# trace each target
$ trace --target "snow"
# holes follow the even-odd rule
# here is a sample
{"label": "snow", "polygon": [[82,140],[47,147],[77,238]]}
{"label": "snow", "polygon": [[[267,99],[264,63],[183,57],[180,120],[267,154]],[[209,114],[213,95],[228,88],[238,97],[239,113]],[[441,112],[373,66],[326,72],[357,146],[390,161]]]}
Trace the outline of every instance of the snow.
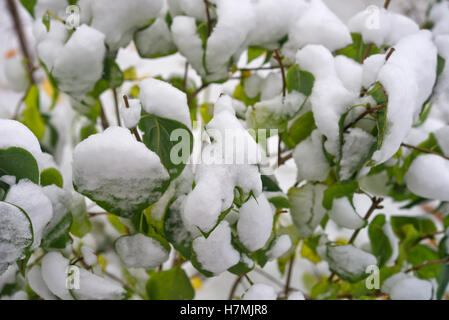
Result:
{"label": "snow", "polygon": [[369,158],[372,148],[377,143],[377,139],[373,136],[360,128],[352,128],[349,133],[344,135],[342,153],[340,162],[339,175],[342,181],[349,180],[354,175]]}
{"label": "snow", "polygon": [[6,202],[0,202],[0,266],[0,275],[5,272],[8,266],[24,256],[24,250],[32,244],[33,237],[31,224],[28,219],[19,208]]}
{"label": "snow", "polygon": [[206,74],[203,65],[203,48],[202,41],[196,31],[197,29],[194,18],[185,16],[176,16],[173,20],[172,24],[171,29],[173,40],[177,47],[179,52],[186,58],[189,63],[198,73],[201,77],[205,77]]}
{"label": "snow", "polygon": [[288,297],[288,300],[305,300],[304,294],[299,291],[295,291],[295,292],[290,293]]}
{"label": "snow", "polygon": [[290,202],[290,213],[298,235],[301,238],[306,238],[311,236],[316,228],[319,224],[326,213],[325,209],[322,205],[324,191],[326,190],[326,186],[319,184],[307,184],[299,188],[293,188],[289,190],[288,194]]}
{"label": "snow", "polygon": [[42,157],[42,153],[39,142],[35,135],[24,125],[18,121],[6,119],[0,119],[0,149],[7,149],[11,147],[15,147],[22,148],[26,150],[31,153],[38,163]]}
{"label": "snow", "polygon": [[102,77],[103,71],[103,60],[105,55],[104,36],[102,33],[86,25],[82,25],[76,29],[64,46],[56,52],[52,74],[58,82],[58,89],[75,96],[80,96],[90,91],[94,88],[96,82]]}
{"label": "snow", "polygon": [[[204,1],[202,0],[167,0],[168,5],[170,12],[172,16],[183,15],[194,17],[197,21],[206,22],[207,20]],[[209,13],[212,19],[214,16],[214,11],[209,8]],[[214,0],[209,2],[214,4],[217,2]]]}
{"label": "snow", "polygon": [[358,214],[354,208],[351,204],[348,198],[344,197],[342,198],[334,199],[332,204],[332,208],[329,212],[329,218],[335,222],[341,227],[352,229],[356,229],[360,228],[364,225],[364,221]]}
{"label": "snow", "polygon": [[439,3],[434,3],[430,12],[429,13],[429,20],[433,22],[434,26],[432,30],[435,35],[440,35],[449,34],[449,7],[448,2],[442,1]]}
{"label": "snow", "polygon": [[115,247],[117,253],[125,265],[130,268],[138,268],[153,269],[164,263],[169,257],[169,253],[165,247],[157,240],[140,233],[130,236],[124,236],[116,240]]}
{"label": "snow", "polygon": [[296,54],[296,61],[302,70],[311,72],[315,77],[315,81],[310,100],[314,117],[318,130],[329,139],[325,143],[326,150],[332,154],[336,154],[338,150],[339,142],[338,143],[339,131],[338,123],[341,116],[354,102],[357,96],[349,92],[343,85],[337,74],[335,66],[335,61],[330,51],[321,45],[307,45]]}
{"label": "snow", "polygon": [[387,237],[389,241],[392,251],[391,257],[389,259],[386,263],[387,265],[392,264],[395,262],[399,254],[399,240],[394,233],[390,221],[386,221],[386,222],[382,228],[382,230]]}
{"label": "snow", "polygon": [[328,261],[330,270],[336,273],[343,279],[358,279],[364,275],[367,267],[373,265],[377,265],[377,260],[373,255],[351,245],[335,246],[329,245],[327,246],[326,255],[322,258],[327,261]]}
{"label": "snow", "polygon": [[51,292],[51,293],[64,300],[73,300],[73,299],[67,288],[68,274],[69,260],[63,257],[61,253],[57,252],[49,252],[43,257],[41,265],[41,269],[42,277],[46,285]]}
{"label": "snow", "polygon": [[41,20],[36,20],[33,25],[33,33],[36,40],[36,48],[37,54],[39,58],[45,65],[50,72],[53,69],[55,61],[58,56],[60,51],[63,47],[68,37],[68,31],[63,23],[57,20],[52,19],[50,22],[50,28],[48,33],[45,25],[43,24]]}
{"label": "snow", "polygon": [[428,154],[418,156],[412,163],[408,171],[405,176],[405,181],[408,188],[413,193],[422,197],[432,199],[444,201],[449,201],[449,161],[437,155]]}
{"label": "snow", "polygon": [[375,152],[372,159],[378,164],[385,162],[395,154],[411,128],[414,121],[421,110],[422,105],[431,94],[436,77],[437,55],[437,50],[431,39],[431,33],[427,30],[423,30],[418,33],[404,38],[395,46],[395,51],[379,72],[378,80],[383,86],[388,96],[387,117],[386,131],[381,149]]}
{"label": "snow", "polygon": [[264,247],[271,234],[273,226],[273,209],[263,193],[255,199],[252,196],[247,202],[243,204],[239,211],[239,219],[237,225],[237,231],[239,239],[245,247],[250,251],[255,251]]}
{"label": "snow", "polygon": [[165,19],[159,17],[148,27],[142,30],[137,31],[135,35],[135,45],[141,57],[151,58],[164,55],[169,54],[175,51],[176,47],[173,41],[171,33]]}
{"label": "snow", "polygon": [[142,143],[136,141],[128,130],[120,127],[110,127],[102,133],[90,136],[75,147],[73,155],[73,182],[79,192],[90,195],[100,202],[114,203],[114,207],[127,216],[131,216],[135,210],[141,207],[143,203],[153,203],[163,194],[158,189],[169,179],[169,175],[161,163],[159,157]]}
{"label": "snow", "polygon": [[398,273],[387,279],[382,286],[382,291],[390,295],[391,300],[431,300],[433,288],[431,282],[417,278],[412,275],[407,274],[403,273]]}
{"label": "snow", "polygon": [[294,46],[299,49],[309,44],[323,45],[331,51],[343,48],[352,43],[351,36],[347,27],[321,0],[311,0],[310,6],[291,28],[289,32],[289,41],[293,42]]}
{"label": "snow", "polygon": [[245,293],[243,297],[243,300],[275,300],[277,299],[277,295],[273,287],[270,286],[265,284],[259,283],[252,285]]}
{"label": "snow", "polygon": [[34,8],[34,12],[35,16],[38,20],[41,20],[43,15],[45,14],[47,10],[51,11],[52,13],[57,15],[61,17],[64,17],[66,12],[66,8],[69,4],[67,0],[38,0]]}
{"label": "snow", "polygon": [[[444,98],[449,98],[449,61],[449,45],[449,34],[445,35],[440,35],[435,38],[435,43],[438,49],[438,54],[446,61],[445,66],[436,86],[435,91],[436,96],[441,98],[442,102],[441,104],[444,105]],[[448,18],[449,16],[449,9],[448,11]]]}
{"label": "snow", "polygon": [[285,254],[291,247],[292,243],[289,235],[285,234],[284,234],[275,239],[274,243],[271,247],[267,252],[266,254],[270,261],[278,258]]}
{"label": "snow", "polygon": [[121,285],[108,279],[101,277],[81,268],[80,270],[80,280],[79,289],[74,289],[73,293],[78,299],[83,300],[119,300],[124,298],[125,292]]}
{"label": "snow", "polygon": [[270,100],[281,94],[282,90],[282,77],[280,72],[278,71],[275,71],[271,72],[263,79],[260,90],[261,92],[261,101]]}
{"label": "snow", "polygon": [[40,243],[43,236],[45,226],[49,223],[53,216],[53,212],[52,203],[46,195],[41,187],[27,180],[20,180],[18,184],[11,186],[6,196],[5,201],[15,205],[25,211],[30,219],[32,225],[34,237],[32,248],[36,248]]}
{"label": "snow", "polygon": [[122,117],[124,125],[129,129],[135,128],[137,126],[141,116],[141,109],[142,109],[141,105],[140,100],[136,99],[128,99],[128,102],[129,108],[125,106],[124,100],[120,105],[120,109],[119,109],[121,117]]}
{"label": "snow", "polygon": [[152,18],[156,18],[163,5],[163,0],[136,0],[129,2],[125,2],[121,0],[96,0],[91,2],[91,9],[92,19],[91,26],[96,29],[105,34],[105,40],[109,50],[113,52],[117,50],[121,47],[126,47],[132,39],[134,32],[148,24]]}
{"label": "snow", "polygon": [[335,66],[337,74],[345,88],[355,95],[359,94],[362,86],[363,66],[358,63],[352,59],[347,57],[343,55],[339,55],[335,57]]}
{"label": "snow", "polygon": [[85,245],[84,244],[81,248],[81,252],[83,257],[84,262],[89,266],[91,266],[97,264],[98,260],[98,259],[93,249]]}
{"label": "snow", "polygon": [[157,116],[159,117],[171,119],[182,123],[191,129],[191,122],[189,110],[187,103],[187,98],[185,93],[179,90],[168,83],[157,79],[145,79],[140,83],[139,88],[140,88],[139,97],[143,108],[148,114]]}
{"label": "snow", "polygon": [[222,221],[213,231],[207,239],[201,236],[193,240],[192,247],[198,261],[202,269],[217,275],[225,271],[239,262],[240,258],[240,255],[238,251],[234,249],[231,243],[231,230],[227,221]]}
{"label": "snow", "polygon": [[293,152],[293,158],[295,161],[297,168],[297,181],[307,180],[308,181],[323,181],[327,178],[330,168],[329,164],[323,151],[322,140],[322,136],[318,130],[314,130],[310,136],[296,146]]}
{"label": "snow", "polygon": [[29,77],[25,68],[25,63],[21,56],[16,56],[9,59],[5,62],[4,67],[4,73],[8,83],[8,85],[13,91],[20,92],[25,92],[29,86]]}
{"label": "snow", "polygon": [[51,185],[49,186],[43,187],[43,192],[51,202],[52,207],[53,211],[53,216],[50,222],[46,226],[43,232],[43,238],[54,229],[61,221],[69,212],[71,204],[72,199],[71,197],[71,193],[66,190],[60,188],[55,185]]}
{"label": "snow", "polygon": [[449,126],[445,126],[439,129],[434,133],[436,138],[438,142],[439,147],[440,147],[445,155],[449,156]]}
{"label": "snow", "polygon": [[215,79],[220,79],[227,78],[228,74],[228,61],[243,45],[249,32],[254,24],[254,12],[250,0],[217,0],[217,12],[218,20],[207,41],[205,58],[206,60],[206,69],[207,73],[216,74]]}
{"label": "snow", "polygon": [[46,300],[56,300],[56,298],[46,285],[42,276],[41,269],[42,268],[38,265],[34,265],[27,273],[27,277],[28,283],[32,290],[36,293],[42,298]]}
{"label": "snow", "polygon": [[364,88],[370,88],[375,82],[378,76],[379,72],[385,63],[386,61],[386,54],[376,54],[371,56],[370,56],[364,60],[363,67],[362,84]]}
{"label": "snow", "polygon": [[244,82],[244,91],[248,98],[255,98],[260,93],[262,84],[264,80],[261,76],[256,73],[252,73]]}
{"label": "snow", "polygon": [[398,41],[407,36],[417,33],[419,30],[418,24],[409,18],[397,13],[385,10],[385,9],[379,7],[377,12],[373,12],[369,6],[367,9],[358,13],[348,21],[348,26],[351,32],[361,34],[362,38],[365,43],[373,43],[379,47],[383,45],[394,46]]}

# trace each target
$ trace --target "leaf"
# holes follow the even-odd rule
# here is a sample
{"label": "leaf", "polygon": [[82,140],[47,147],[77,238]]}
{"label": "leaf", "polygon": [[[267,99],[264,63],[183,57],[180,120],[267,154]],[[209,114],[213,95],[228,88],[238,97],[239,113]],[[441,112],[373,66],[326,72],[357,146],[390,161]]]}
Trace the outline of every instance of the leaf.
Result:
{"label": "leaf", "polygon": [[445,263],[447,264],[442,264],[440,267],[440,271],[438,275],[437,281],[438,285],[437,294],[436,296],[438,300],[442,299],[446,290],[447,286],[449,282],[449,263]]}
{"label": "leaf", "polygon": [[48,186],[53,184],[61,188],[63,187],[63,179],[61,174],[57,169],[53,168],[49,168],[42,171],[40,176],[40,180],[41,186]]}
{"label": "leaf", "polygon": [[40,140],[44,137],[45,129],[45,124],[43,119],[39,111],[39,91],[36,85],[32,85],[28,91],[25,97],[24,102],[26,107],[23,112],[23,118],[22,122],[34,133],[36,137]]}
{"label": "leaf", "polygon": [[45,27],[47,32],[51,31],[50,30],[51,20],[51,18],[48,12],[46,12],[42,17],[42,23],[43,23]]}
{"label": "leaf", "polygon": [[103,79],[107,81],[109,88],[117,88],[121,86],[124,80],[124,75],[117,64],[114,59],[107,57],[104,61]]}
{"label": "leaf", "polygon": [[147,282],[146,288],[149,298],[155,300],[190,300],[194,298],[195,292],[188,277],[187,276],[184,270],[179,267],[176,267],[172,269],[153,274]]}
{"label": "leaf", "polygon": [[435,224],[431,219],[423,217],[405,216],[391,216],[391,223],[393,230],[397,236],[401,239],[405,239],[406,233],[405,226],[409,225],[413,226],[420,236],[421,235],[432,233],[437,231]]}
{"label": "leaf", "polygon": [[266,51],[266,49],[262,47],[256,46],[251,46],[249,47],[248,48],[248,56],[247,63],[251,63],[250,62],[264,54]]}
{"label": "leaf", "polygon": [[127,69],[123,71],[123,76],[124,80],[128,81],[132,81],[137,79],[137,75],[136,68],[133,66],[132,66]]}
{"label": "leaf", "polygon": [[0,150],[0,176],[6,175],[10,175],[15,176],[17,181],[21,179],[28,179],[37,185],[39,182],[39,171],[37,163],[34,157],[29,152],[24,149],[15,147],[11,147],[7,149]]}
{"label": "leaf", "polygon": [[251,106],[260,101],[260,94],[253,98],[249,98],[246,94],[244,87],[242,84],[238,84],[235,88],[233,95],[233,99],[234,98],[245,103],[246,106]]}
{"label": "leaf", "polygon": [[89,219],[85,202],[84,197],[75,193],[72,198],[72,202],[70,210],[70,213],[72,217],[72,224],[70,229],[70,233],[80,238],[81,238],[92,230],[92,225]]}
{"label": "leaf", "polygon": [[388,97],[381,83],[377,81],[374,85],[367,93],[369,95],[376,101],[377,105],[382,105],[385,107],[378,109],[375,113],[377,117],[376,119],[377,137],[377,149],[380,149],[382,145],[386,130],[387,119],[388,101]]}
{"label": "leaf", "polygon": [[384,265],[392,255],[393,251],[390,241],[383,229],[386,222],[385,215],[379,214],[373,219],[368,228],[368,234],[370,241],[372,252],[376,257],[380,268]]}
{"label": "leaf", "polygon": [[[407,253],[407,261],[415,266],[431,261],[440,259],[438,252],[434,249],[426,245],[419,244],[411,248]],[[438,277],[440,270],[440,265],[436,264],[420,268],[420,269],[415,271],[417,276],[423,279],[429,279]]]}
{"label": "leaf", "polygon": [[80,141],[82,141],[86,139],[91,135],[98,133],[97,129],[96,128],[96,124],[92,122],[82,127],[80,131]]}
{"label": "leaf", "polygon": [[42,240],[41,245],[43,249],[49,251],[53,249],[64,249],[68,243],[72,241],[69,234],[72,222],[72,216],[70,212],[67,212],[59,221],[45,236]]}
{"label": "leaf", "polygon": [[268,192],[282,192],[282,189],[280,188],[275,180],[276,179],[273,175],[272,177],[265,175],[261,175],[262,185],[262,187],[263,191]]}
{"label": "leaf", "polygon": [[332,185],[327,189],[324,191],[323,204],[324,208],[328,209],[328,210],[332,209],[332,204],[334,199],[339,198],[348,197],[351,199],[353,194],[355,193],[358,188],[358,184],[356,180],[354,180],[344,183],[336,184]]}
{"label": "leaf", "polygon": [[116,215],[112,214],[108,214],[107,220],[108,218],[108,220],[111,224],[119,233],[123,234],[127,234],[129,233],[129,229],[126,225],[121,222],[119,217]]}
{"label": "leaf", "polygon": [[282,136],[283,140],[290,149],[293,148],[308,137],[309,137],[312,132],[316,129],[316,125],[312,111],[308,111],[302,115],[296,120],[294,122],[288,130],[287,134]]}
{"label": "leaf", "polygon": [[34,8],[37,2],[37,0],[20,0],[20,2],[25,9],[30,13],[33,18],[34,16]]}
{"label": "leaf", "polygon": [[[360,63],[366,53],[368,45],[363,42],[361,34],[355,33],[351,33],[351,38],[352,36],[353,43],[345,48],[342,49],[337,52],[337,55],[344,55]],[[378,47],[372,44],[367,56],[368,57],[374,54],[381,53]]]}
{"label": "leaf", "polygon": [[307,259],[313,263],[316,264],[322,260],[318,254],[316,250],[318,245],[319,245],[320,236],[315,236],[308,238],[304,239],[301,249],[301,256]]}
{"label": "leaf", "polygon": [[303,94],[307,97],[311,95],[314,84],[315,78],[313,74],[309,72],[300,70],[299,66],[295,64],[295,65],[289,68],[287,74],[286,79],[286,83],[289,94],[290,93],[295,90]]}
{"label": "leaf", "polygon": [[[144,115],[139,122],[139,128],[143,133],[143,143],[151,150],[157,154],[170,175],[171,178],[174,179],[181,174],[193,149],[193,136],[189,129],[183,124],[177,121],[159,117],[152,115]],[[187,133],[188,137],[188,141],[184,141],[181,136],[177,141],[171,141],[171,136],[174,131],[179,129],[183,130],[183,133]],[[172,148],[179,148],[178,144],[182,146],[175,155],[179,157],[180,156],[179,151],[181,151],[180,163],[174,163],[172,160],[172,153],[177,150]],[[184,148],[188,142],[188,151]]]}

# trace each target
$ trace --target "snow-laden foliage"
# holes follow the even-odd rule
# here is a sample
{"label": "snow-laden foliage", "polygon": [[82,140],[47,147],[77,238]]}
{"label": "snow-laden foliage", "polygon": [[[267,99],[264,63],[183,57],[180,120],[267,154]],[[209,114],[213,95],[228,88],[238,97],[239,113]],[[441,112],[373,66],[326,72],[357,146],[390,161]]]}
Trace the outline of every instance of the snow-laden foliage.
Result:
{"label": "snow-laden foliage", "polygon": [[250,300],[359,299],[443,299],[448,297],[449,257],[449,2],[426,0],[425,8],[404,0],[386,1],[384,8],[325,0],[20,0],[18,18],[31,32],[18,29],[20,48],[6,52],[2,80],[8,88],[9,100],[0,95],[0,299],[187,299],[213,297]]}

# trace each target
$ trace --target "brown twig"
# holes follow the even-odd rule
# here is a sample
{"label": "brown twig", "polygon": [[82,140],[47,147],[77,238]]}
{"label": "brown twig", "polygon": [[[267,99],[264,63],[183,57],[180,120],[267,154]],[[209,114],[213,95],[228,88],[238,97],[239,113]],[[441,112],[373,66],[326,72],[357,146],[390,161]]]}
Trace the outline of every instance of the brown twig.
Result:
{"label": "brown twig", "polygon": [[351,127],[366,116],[373,113],[374,112],[385,107],[384,105],[379,105],[377,106],[371,107],[367,109],[354,120],[344,127],[344,130],[345,132]]}
{"label": "brown twig", "polygon": [[[133,128],[129,130],[134,134],[134,135],[137,141],[142,142],[142,140],[138,131],[136,127]],[[123,97],[125,105],[126,108],[130,108],[128,99],[127,95],[124,95]]]}
{"label": "brown twig", "polygon": [[393,53],[395,52],[395,48],[392,47],[392,49],[391,47],[387,54],[385,60],[388,61]]}
{"label": "brown twig", "polygon": [[104,112],[104,108],[100,100],[101,99],[98,99],[100,106],[100,117],[103,130],[105,130],[109,127],[109,123],[106,116]]}
{"label": "brown twig", "polygon": [[228,298],[228,300],[232,300],[235,294],[237,288],[243,277],[243,275],[239,275],[234,282],[231,288]]}
{"label": "brown twig", "polygon": [[290,291],[290,285],[292,274],[295,259],[295,255],[294,253],[290,259],[289,263],[287,276],[285,285],[284,290],[285,297],[287,298]]}
{"label": "brown twig", "polygon": [[22,24],[20,18],[15,0],[7,0],[7,4],[9,12],[12,18],[14,25],[15,31],[17,35],[22,53],[26,60],[26,68],[29,75],[30,81],[32,84],[36,84],[33,73],[32,57],[28,48],[27,43]]}
{"label": "brown twig", "polygon": [[405,143],[402,143],[401,146],[411,149],[413,149],[420,152],[427,153],[439,156],[447,160],[449,160],[449,157],[437,152],[433,150],[417,146],[410,145]]}
{"label": "brown twig", "polygon": [[373,45],[371,43],[369,44],[368,44],[366,48],[360,61],[360,63],[363,63],[368,56],[371,50]]}
{"label": "brown twig", "polygon": [[187,84],[188,76],[189,64],[186,60],[185,65],[185,67],[183,81],[183,90],[186,94],[187,90]]}
{"label": "brown twig", "polygon": [[187,96],[188,103],[189,103],[204,89],[210,84],[208,83],[203,83],[200,87],[195,90],[194,92]]}
{"label": "brown twig", "polygon": [[415,271],[425,267],[437,264],[442,264],[449,263],[449,257],[441,259],[438,260],[430,261],[429,261],[416,266],[414,266],[403,272],[407,273],[413,271]]}
{"label": "brown twig", "polygon": [[282,82],[282,95],[284,99],[286,95],[286,82],[285,69],[283,65],[281,55],[280,57],[279,50],[277,49],[275,49],[274,53],[274,57],[278,63],[281,70]]}
{"label": "brown twig", "polygon": [[292,152],[283,157],[281,155],[278,159],[278,166],[282,165],[287,161],[292,158],[293,154]]}
{"label": "brown twig", "polygon": [[117,120],[117,125],[120,126],[121,126],[121,122],[119,110],[119,105],[118,100],[117,89],[115,88],[112,89],[113,95],[115,111]]}
{"label": "brown twig", "polygon": [[208,0],[204,0],[205,9],[206,11],[206,15],[208,31],[208,35],[209,37],[212,31],[212,21],[210,15],[209,8],[209,4]]}
{"label": "brown twig", "polygon": [[384,4],[384,8],[387,9],[388,9],[388,8],[390,4],[391,0],[386,0]]}

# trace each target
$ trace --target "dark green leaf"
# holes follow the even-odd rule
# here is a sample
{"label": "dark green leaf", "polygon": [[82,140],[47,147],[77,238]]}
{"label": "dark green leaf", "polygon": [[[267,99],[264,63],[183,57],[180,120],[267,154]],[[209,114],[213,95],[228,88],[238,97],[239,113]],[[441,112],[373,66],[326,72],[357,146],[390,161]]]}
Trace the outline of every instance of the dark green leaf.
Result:
{"label": "dark green leaf", "polygon": [[368,228],[368,233],[370,241],[372,252],[376,257],[380,267],[384,265],[392,255],[393,250],[388,237],[384,231],[384,226],[386,222],[385,215],[379,214],[373,219]]}
{"label": "dark green leaf", "polygon": [[431,219],[423,217],[405,216],[391,216],[391,222],[392,228],[396,235],[402,239],[406,238],[405,237],[404,227],[407,225],[412,225],[417,232],[421,235],[432,233],[437,231],[435,224]]}
{"label": "dark green leaf", "polygon": [[358,62],[362,61],[365,55],[368,57],[374,54],[381,53],[378,47],[372,44],[368,53],[367,51],[368,45],[363,42],[361,34],[356,33],[352,33],[351,35],[353,43],[345,48],[342,49],[337,52],[338,55],[344,55]]}
{"label": "dark green leaf", "polygon": [[187,276],[184,270],[179,267],[176,267],[172,269],[153,274],[148,281],[146,287],[149,298],[155,300],[190,300],[194,298],[195,292],[188,277]]}
{"label": "dark green leaf", "polygon": [[49,251],[53,249],[64,249],[68,243],[72,241],[69,234],[72,222],[72,216],[70,212],[67,212],[54,226],[44,237],[42,240],[41,245],[45,250]]}
{"label": "dark green leaf", "polygon": [[43,119],[39,111],[39,91],[36,85],[32,85],[26,95],[24,102],[26,107],[23,112],[23,118],[22,122],[34,133],[36,137],[40,140],[44,137],[45,129],[45,124]]}
{"label": "dark green leaf", "polygon": [[12,147],[5,150],[0,150],[0,176],[7,175],[11,175],[16,177],[17,181],[21,179],[28,179],[34,183],[39,184],[39,171],[37,163],[34,157],[29,152],[24,149],[15,147]]}
{"label": "dark green leaf", "polygon": [[288,130],[287,134],[282,136],[283,140],[289,148],[294,148],[298,144],[304,140],[316,129],[316,125],[314,120],[313,111],[308,111],[299,117],[291,126]]}
{"label": "dark green leaf", "polygon": [[248,56],[247,63],[251,63],[250,62],[264,54],[266,51],[266,49],[262,47],[256,46],[250,46],[248,49]]}
{"label": "dark green leaf", "polygon": [[37,2],[37,0],[20,0],[20,2],[26,10],[30,13],[33,18],[34,16],[34,8]]}
{"label": "dark green leaf", "polygon": [[442,299],[446,290],[447,286],[449,282],[449,263],[445,263],[447,264],[443,264],[440,266],[440,270],[437,281],[438,281],[437,297],[438,301]]}
{"label": "dark green leaf", "polygon": [[[409,250],[407,254],[407,261],[414,266],[420,265],[427,262],[437,260],[439,259],[439,255],[436,250],[426,245],[418,244]],[[436,264],[423,267],[415,271],[416,275],[421,278],[426,279],[436,278],[438,276],[440,269],[440,265]]]}
{"label": "dark green leaf", "polygon": [[312,73],[305,71],[300,70],[299,65],[294,65],[288,69],[286,80],[287,88],[289,93],[295,90],[307,96],[311,95],[315,79]]}
{"label": "dark green leaf", "polygon": [[346,183],[336,184],[333,185],[324,191],[323,203],[323,207],[329,210],[332,209],[332,204],[334,199],[339,198],[347,197],[352,198],[352,196],[358,188],[358,184],[357,181],[353,180]]}
{"label": "dark green leaf", "polygon": [[63,179],[61,174],[57,169],[53,168],[49,168],[42,171],[40,177],[40,182],[42,186],[46,186],[54,184],[55,185],[61,188],[63,187]]}

